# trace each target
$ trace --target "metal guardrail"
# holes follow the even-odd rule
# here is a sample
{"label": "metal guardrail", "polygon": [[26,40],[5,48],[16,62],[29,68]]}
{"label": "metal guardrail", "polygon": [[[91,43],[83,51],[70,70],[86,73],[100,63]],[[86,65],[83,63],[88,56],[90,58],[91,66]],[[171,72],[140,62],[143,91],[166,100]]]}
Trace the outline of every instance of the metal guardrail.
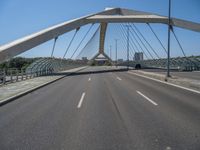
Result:
{"label": "metal guardrail", "polygon": [[[200,56],[193,56],[189,57],[183,57],[171,58],[170,61],[171,61],[170,68],[173,69],[183,70],[187,71],[191,71],[200,70]],[[138,64],[139,64],[143,67],[149,67],[162,68],[166,68],[167,64],[167,60],[163,58],[164,59],[158,59],[135,61],[131,61],[129,62],[130,66],[134,67]],[[127,62],[123,62],[118,65],[125,66],[127,65]]]}
{"label": "metal guardrail", "polygon": [[25,69],[17,70],[19,69],[12,68],[8,69],[0,70],[0,85],[4,85],[10,83],[12,83],[29,79],[41,76],[49,75],[53,75],[53,74],[61,71],[78,67],[86,65],[87,64],[81,61],[76,61],[54,58],[42,58],[35,61],[31,64]]}
{"label": "metal guardrail", "polygon": [[46,70],[41,70],[29,72],[25,72],[27,71],[25,69],[21,69],[21,70],[16,69],[12,68],[14,69],[0,70],[0,85],[3,85],[16,82],[25,80],[34,78],[40,76],[50,75],[53,74],[53,70],[47,68]]}

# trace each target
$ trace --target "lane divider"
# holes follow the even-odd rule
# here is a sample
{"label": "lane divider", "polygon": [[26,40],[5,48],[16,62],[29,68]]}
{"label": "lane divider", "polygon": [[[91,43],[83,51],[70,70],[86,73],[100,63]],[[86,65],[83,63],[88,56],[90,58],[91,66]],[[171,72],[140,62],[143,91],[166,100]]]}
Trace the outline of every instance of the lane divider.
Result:
{"label": "lane divider", "polygon": [[147,100],[154,105],[157,106],[158,104],[143,94],[139,91],[136,91],[137,93]]}
{"label": "lane divider", "polygon": [[77,106],[78,109],[82,107],[81,106],[85,96],[85,92],[83,92],[80,100]]}
{"label": "lane divider", "polygon": [[156,79],[142,75],[136,74],[138,73],[128,72],[130,74],[134,75],[148,79],[158,82],[169,85],[179,88],[192,92],[199,94],[200,94],[200,91],[195,90],[188,88],[178,85],[172,83],[166,82]]}
{"label": "lane divider", "polygon": [[77,67],[78,70],[66,73],[66,75],[63,75],[57,78],[50,81],[48,81],[44,83],[39,85],[26,90],[27,91],[24,91],[12,96],[0,101],[0,106],[2,106],[15,100],[16,100],[21,97],[26,95],[39,89],[48,85],[50,85],[50,84],[62,79],[68,76],[73,73],[78,72],[87,68],[89,67],[82,67],[78,69]]}
{"label": "lane divider", "polygon": [[122,79],[121,78],[117,76],[116,78],[121,81]]}

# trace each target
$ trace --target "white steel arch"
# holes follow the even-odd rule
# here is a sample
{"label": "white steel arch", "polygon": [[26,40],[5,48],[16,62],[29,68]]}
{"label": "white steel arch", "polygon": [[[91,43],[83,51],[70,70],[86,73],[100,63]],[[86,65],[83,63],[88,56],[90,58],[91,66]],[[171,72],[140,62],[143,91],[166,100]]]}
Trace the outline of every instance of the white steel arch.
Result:
{"label": "white steel arch", "polygon": [[[10,43],[4,45],[0,47],[0,62],[4,61],[15,56],[20,54],[32,48],[61,35],[65,33],[85,25],[91,23],[116,23],[125,22],[146,23],[157,23],[168,24],[168,17],[162,16],[155,14],[145,12],[126,9],[118,8],[111,8],[104,11],[86,16],[65,22],[45,29],[22,38],[16,40]],[[196,23],[184,20],[173,18],[171,20],[171,25],[174,26],[190,30],[197,32],[200,32],[200,23]],[[104,34],[100,34],[104,37],[100,38],[101,39],[100,44],[105,40]],[[99,46],[103,48],[103,45]]]}

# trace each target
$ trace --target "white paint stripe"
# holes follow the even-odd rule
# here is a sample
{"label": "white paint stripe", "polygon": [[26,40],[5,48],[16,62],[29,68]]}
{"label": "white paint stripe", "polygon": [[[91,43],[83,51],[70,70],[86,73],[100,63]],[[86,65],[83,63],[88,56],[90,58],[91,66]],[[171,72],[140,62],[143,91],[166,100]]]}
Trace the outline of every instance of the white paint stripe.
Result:
{"label": "white paint stripe", "polygon": [[80,108],[82,104],[83,100],[85,96],[85,92],[83,93],[82,94],[82,95],[77,107],[78,108]]}
{"label": "white paint stripe", "polygon": [[131,74],[145,78],[156,81],[157,82],[158,82],[169,85],[179,88],[192,92],[199,94],[200,94],[200,91],[195,90],[188,88],[178,85],[172,83],[166,82],[156,79],[142,75],[137,74],[132,72],[127,72],[130,74]]}
{"label": "white paint stripe", "polygon": [[139,91],[136,91],[137,93],[143,97],[154,105],[157,106],[158,104],[143,94]]}
{"label": "white paint stripe", "polygon": [[121,78],[117,76],[116,78],[119,80],[123,80]]}
{"label": "white paint stripe", "polygon": [[89,77],[88,81],[91,81],[91,78]]}

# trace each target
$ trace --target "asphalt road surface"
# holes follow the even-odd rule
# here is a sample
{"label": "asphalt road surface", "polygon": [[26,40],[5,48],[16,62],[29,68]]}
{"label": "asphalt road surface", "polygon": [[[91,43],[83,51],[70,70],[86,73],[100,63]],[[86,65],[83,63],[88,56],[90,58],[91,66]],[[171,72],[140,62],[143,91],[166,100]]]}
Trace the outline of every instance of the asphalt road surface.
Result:
{"label": "asphalt road surface", "polygon": [[[200,71],[183,71],[171,70],[170,73],[172,76],[176,76],[178,77],[192,79],[196,80],[200,80]],[[165,74],[166,76],[166,70],[162,69],[142,69],[142,71],[153,72],[161,74]]]}
{"label": "asphalt road surface", "polygon": [[[33,92],[1,107],[0,108],[0,150],[7,150],[17,149],[22,150],[33,149],[42,150],[135,150],[200,150],[200,94],[196,93],[161,83],[131,74],[126,71],[116,72],[94,72],[101,68],[88,68],[81,73],[69,76]],[[94,73],[89,73],[91,69]]]}

